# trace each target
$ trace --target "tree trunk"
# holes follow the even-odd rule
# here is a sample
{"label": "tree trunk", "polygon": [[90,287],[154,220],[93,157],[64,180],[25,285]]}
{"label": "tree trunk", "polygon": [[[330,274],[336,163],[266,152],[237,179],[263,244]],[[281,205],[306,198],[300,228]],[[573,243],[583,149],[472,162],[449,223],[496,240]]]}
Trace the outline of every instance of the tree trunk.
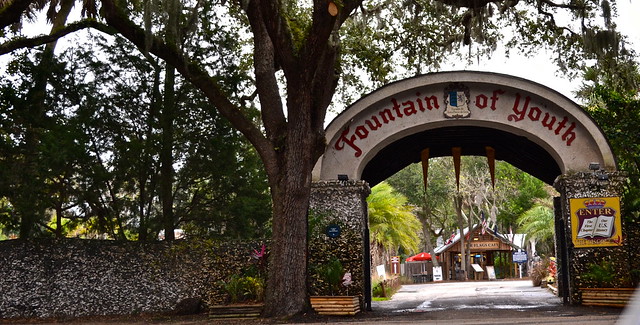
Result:
{"label": "tree trunk", "polygon": [[432,244],[431,230],[430,217],[429,217],[431,213],[428,205],[426,192],[423,197],[424,197],[423,213],[424,213],[422,220],[422,225],[423,231],[425,238],[425,250],[431,255],[432,259],[433,266],[438,267],[440,262],[437,260],[434,248]]}
{"label": "tree trunk", "polygon": [[[297,146],[288,144],[285,153],[285,162],[281,168],[281,176],[278,182],[272,187],[273,209],[273,240],[270,254],[269,271],[264,314],[269,317],[292,315],[302,312],[307,302],[306,280],[307,276],[307,215],[309,204],[311,181],[311,172],[313,164],[312,151],[312,146],[308,145]],[[303,138],[309,136],[299,132],[304,130],[295,126],[293,132],[288,133],[290,138]],[[293,127],[293,122],[288,124]]]}
{"label": "tree trunk", "polygon": [[[165,76],[164,99],[161,116],[162,142],[160,155],[161,165],[161,192],[163,223],[165,236],[165,240],[174,240],[175,236],[174,231],[175,225],[173,205],[173,194],[174,170],[173,165],[174,161],[173,152],[173,126],[175,115],[176,104],[175,97],[175,68],[167,64]],[[168,44],[175,45],[177,40],[177,27],[178,5],[175,0],[169,0],[167,9],[168,17],[166,40]]]}
{"label": "tree trunk", "polygon": [[471,241],[472,239],[470,238],[471,234],[472,224],[472,215],[470,212],[467,218],[468,229],[469,238],[466,242],[466,247],[467,263],[466,267],[467,273],[468,275],[474,274],[475,271],[471,268]]}
{"label": "tree trunk", "polygon": [[[54,51],[58,41],[46,44],[41,59],[33,76],[33,86],[27,94],[28,107],[24,108],[26,112],[25,133],[25,144],[23,148],[23,168],[19,190],[19,198],[16,204],[16,209],[21,216],[19,235],[20,239],[30,237],[36,225],[44,216],[44,210],[41,193],[44,186],[39,168],[39,147],[41,134],[44,129],[43,121],[47,110],[45,106],[46,94],[46,89],[54,59]],[[64,25],[73,6],[74,0],[66,0],[61,2],[59,11],[53,21],[51,34]]]}
{"label": "tree trunk", "polygon": [[462,273],[462,279],[467,281],[467,274],[466,270],[467,260],[465,248],[464,223],[464,219],[462,215],[462,198],[459,194],[455,196],[454,200],[460,233],[460,242],[459,240],[461,254],[460,265],[460,269]]}

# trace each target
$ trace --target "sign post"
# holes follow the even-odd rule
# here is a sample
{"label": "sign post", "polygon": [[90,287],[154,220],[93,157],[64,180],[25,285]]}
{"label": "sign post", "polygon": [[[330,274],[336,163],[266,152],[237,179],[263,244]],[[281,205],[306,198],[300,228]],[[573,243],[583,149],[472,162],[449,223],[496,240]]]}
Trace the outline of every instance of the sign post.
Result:
{"label": "sign post", "polygon": [[513,262],[518,263],[519,269],[519,273],[521,279],[522,277],[522,264],[526,262],[527,260],[527,253],[524,251],[520,250],[518,251],[514,251],[513,254]]}
{"label": "sign post", "polygon": [[400,274],[400,257],[398,256],[392,256],[391,259],[391,274],[396,275],[396,274]]}

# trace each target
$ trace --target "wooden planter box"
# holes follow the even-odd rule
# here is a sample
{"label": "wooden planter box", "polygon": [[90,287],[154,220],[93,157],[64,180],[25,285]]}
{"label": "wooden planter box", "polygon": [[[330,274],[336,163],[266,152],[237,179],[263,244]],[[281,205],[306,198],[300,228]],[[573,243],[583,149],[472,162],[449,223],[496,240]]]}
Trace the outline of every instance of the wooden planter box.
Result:
{"label": "wooden planter box", "polygon": [[262,304],[249,304],[245,305],[231,305],[213,306],[209,307],[209,318],[222,319],[232,318],[237,319],[254,319],[259,317],[262,312],[264,305]]}
{"label": "wooden planter box", "polygon": [[325,315],[354,315],[360,312],[360,302],[358,296],[312,296],[310,299],[312,307],[318,314]]}
{"label": "wooden planter box", "polygon": [[633,288],[580,288],[582,300],[582,305],[599,306],[603,306],[624,307],[633,296],[635,289]]}

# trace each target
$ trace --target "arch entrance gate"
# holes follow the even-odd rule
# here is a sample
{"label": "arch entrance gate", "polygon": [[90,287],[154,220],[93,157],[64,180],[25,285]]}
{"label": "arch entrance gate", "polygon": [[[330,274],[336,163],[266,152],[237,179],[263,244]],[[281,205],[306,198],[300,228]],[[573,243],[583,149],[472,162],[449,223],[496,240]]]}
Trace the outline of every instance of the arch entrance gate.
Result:
{"label": "arch entrance gate", "polygon": [[[485,155],[486,146],[495,149],[495,158],[507,162],[555,187],[561,195],[556,201],[556,238],[560,293],[568,303],[579,303],[578,285],[575,276],[584,270],[591,255],[603,252],[624,258],[623,242],[614,236],[621,234],[619,210],[610,238],[597,240],[601,247],[576,242],[575,229],[585,218],[571,220],[578,206],[590,199],[619,197],[624,176],[618,173],[614,156],[601,130],[579,106],[557,92],[542,85],[518,78],[500,74],[466,71],[429,74],[389,84],[362,98],[334,119],[326,130],[327,149],[314,168],[311,210],[335,219],[358,235],[350,237],[350,247],[358,247],[358,254],[350,254],[354,285],[350,292],[362,295],[365,306],[370,307],[369,259],[366,197],[373,186],[410,164],[420,161],[420,152],[429,147],[430,157],[451,156],[451,147],[460,147],[463,155]],[[322,241],[331,248],[332,237],[320,236],[314,241]],[[597,208],[585,205],[583,209]]]}

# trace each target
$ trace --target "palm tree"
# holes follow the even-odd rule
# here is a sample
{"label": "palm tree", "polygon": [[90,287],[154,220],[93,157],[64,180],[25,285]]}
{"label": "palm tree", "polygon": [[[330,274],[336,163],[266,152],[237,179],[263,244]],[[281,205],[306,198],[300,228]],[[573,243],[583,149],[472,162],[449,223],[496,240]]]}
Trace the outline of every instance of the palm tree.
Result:
{"label": "palm tree", "polygon": [[415,252],[418,248],[420,241],[419,234],[421,231],[421,224],[417,217],[413,214],[414,207],[407,204],[407,198],[403,195],[397,192],[387,182],[383,182],[372,188],[372,193],[367,199],[369,214],[372,256],[374,265],[380,264],[384,257],[388,257],[391,254],[396,254],[400,250]]}
{"label": "palm tree", "polygon": [[538,203],[518,217],[518,224],[520,227],[520,231],[526,234],[526,240],[533,240],[537,243],[538,249],[542,254],[553,253],[554,233],[555,235],[554,222],[554,213],[550,202],[547,200]]}

